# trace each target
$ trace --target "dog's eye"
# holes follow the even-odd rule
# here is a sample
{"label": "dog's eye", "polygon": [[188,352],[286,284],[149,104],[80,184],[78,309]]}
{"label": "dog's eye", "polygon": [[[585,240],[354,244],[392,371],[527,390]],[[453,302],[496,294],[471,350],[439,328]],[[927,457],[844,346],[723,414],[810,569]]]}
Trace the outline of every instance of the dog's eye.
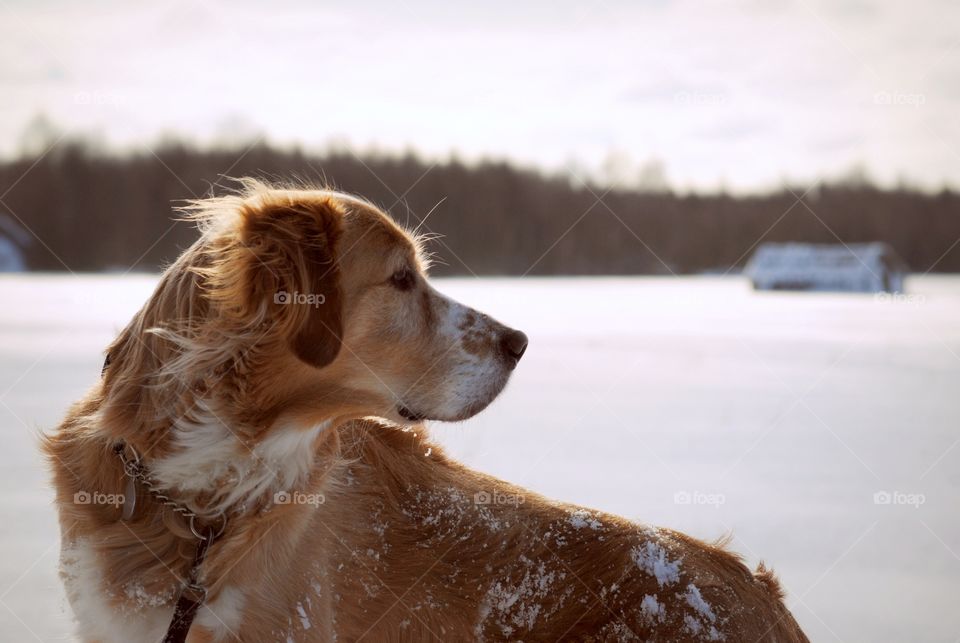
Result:
{"label": "dog's eye", "polygon": [[395,272],[392,276],[390,281],[393,286],[399,290],[404,291],[412,289],[415,283],[415,279],[413,273],[406,267]]}

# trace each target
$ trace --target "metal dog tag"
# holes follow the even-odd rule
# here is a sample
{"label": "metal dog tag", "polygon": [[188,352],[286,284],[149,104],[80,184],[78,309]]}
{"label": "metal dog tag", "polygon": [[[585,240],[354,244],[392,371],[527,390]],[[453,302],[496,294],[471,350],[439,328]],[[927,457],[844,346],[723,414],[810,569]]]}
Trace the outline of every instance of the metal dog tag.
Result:
{"label": "metal dog tag", "polygon": [[136,480],[132,477],[127,476],[123,499],[123,503],[121,516],[121,520],[126,521],[130,521],[136,508]]}

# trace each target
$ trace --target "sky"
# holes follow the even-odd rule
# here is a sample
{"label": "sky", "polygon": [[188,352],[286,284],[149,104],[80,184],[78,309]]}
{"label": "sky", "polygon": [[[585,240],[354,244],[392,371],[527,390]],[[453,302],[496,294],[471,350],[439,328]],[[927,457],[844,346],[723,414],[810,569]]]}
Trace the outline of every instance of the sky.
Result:
{"label": "sky", "polygon": [[334,144],[358,151],[417,152],[429,158],[496,159],[628,185],[665,179],[679,189],[751,191],[864,173],[885,186],[905,181],[929,189],[960,185],[960,7],[955,0],[886,1],[820,0],[500,2],[462,3],[404,0],[335,3],[283,0],[267,2],[151,2],[0,0],[0,156],[8,158],[37,144],[23,132],[41,114],[64,132],[92,134],[110,148],[147,148],[175,133],[204,143],[240,143],[264,137],[271,143],[317,149]]}

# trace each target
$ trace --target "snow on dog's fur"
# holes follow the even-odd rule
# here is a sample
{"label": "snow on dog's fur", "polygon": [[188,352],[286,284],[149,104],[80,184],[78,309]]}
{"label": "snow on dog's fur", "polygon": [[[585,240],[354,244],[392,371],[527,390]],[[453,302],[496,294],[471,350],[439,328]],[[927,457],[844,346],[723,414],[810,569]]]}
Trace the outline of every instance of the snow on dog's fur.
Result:
{"label": "snow on dog's fur", "polygon": [[150,640],[162,635],[198,542],[182,518],[140,488],[133,517],[123,521],[118,503],[79,502],[75,499],[122,494],[127,483],[114,446],[120,442],[139,453],[154,485],[210,522],[227,515],[227,530],[211,547],[199,573],[208,595],[189,636],[195,641],[468,640],[806,640],[784,605],[777,581],[767,569],[751,572],[722,547],[581,508],[558,504],[458,465],[428,440],[422,420],[461,420],[481,411],[499,394],[526,347],[526,336],[432,290],[418,241],[365,201],[327,190],[283,189],[248,180],[240,194],[193,204],[202,237],[165,272],[151,298],[110,347],[106,373],[44,444],[54,469],[62,536],[62,575],[82,640]]}

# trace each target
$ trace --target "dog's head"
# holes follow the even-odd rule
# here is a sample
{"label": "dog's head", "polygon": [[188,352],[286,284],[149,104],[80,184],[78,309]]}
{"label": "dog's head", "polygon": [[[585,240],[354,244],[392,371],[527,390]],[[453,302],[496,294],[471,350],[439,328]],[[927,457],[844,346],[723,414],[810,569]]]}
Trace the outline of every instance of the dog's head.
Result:
{"label": "dog's head", "polygon": [[[275,189],[251,182],[244,194],[194,205],[205,231],[194,251],[186,253],[170,270],[190,275],[200,299],[185,312],[183,302],[174,302],[175,313],[163,313],[161,326],[172,323],[182,329],[166,336],[181,345],[179,355],[163,366],[169,374],[189,371],[209,389],[218,387],[213,370],[228,371],[238,405],[253,403],[272,420],[285,416],[298,424],[376,415],[404,424],[426,419],[453,421],[466,419],[482,410],[500,393],[527,346],[527,336],[437,292],[427,280],[425,258],[417,238],[402,229],[379,209],[355,197],[331,191]],[[175,298],[177,289],[154,298]]]}

